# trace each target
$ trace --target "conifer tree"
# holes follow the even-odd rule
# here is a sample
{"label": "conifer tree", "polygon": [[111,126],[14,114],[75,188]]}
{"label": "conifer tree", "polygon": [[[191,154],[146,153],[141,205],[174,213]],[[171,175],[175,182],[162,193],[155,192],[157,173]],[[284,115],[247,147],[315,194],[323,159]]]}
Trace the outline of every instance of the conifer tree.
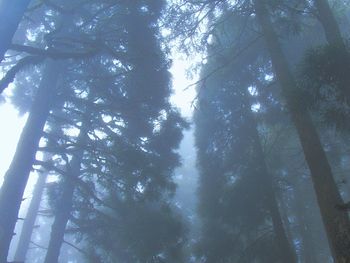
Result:
{"label": "conifer tree", "polygon": [[[265,85],[258,73],[263,72],[265,65],[258,63],[264,61],[264,57],[256,58],[261,50],[255,45],[228,66],[217,71],[221,58],[230,56],[221,48],[235,40],[237,30],[228,31],[226,25],[234,20],[237,26],[244,21],[238,17],[236,19],[224,17],[225,21],[216,32],[213,44],[209,46],[209,60],[202,75],[206,82],[199,92],[199,106],[196,115],[196,134],[201,178],[200,189],[201,213],[204,224],[203,229],[202,243],[206,262],[240,262],[240,260],[254,260],[295,262],[295,255],[286,235],[279,209],[274,188],[274,183],[267,166],[255,117],[251,110],[253,98],[247,91],[254,86],[254,90],[260,90],[259,85]],[[270,220],[274,234],[264,233],[260,230],[266,227],[265,220]],[[246,35],[240,42],[237,48],[244,46],[251,36]],[[268,239],[272,247],[266,248],[263,244]],[[235,245],[237,252],[227,248]],[[215,219],[217,214],[222,215],[222,219]],[[222,242],[228,243],[227,246],[218,246]],[[226,237],[221,239],[219,232]],[[271,256],[275,250],[276,258]],[[232,212],[224,212],[228,208]],[[209,72],[216,72],[212,76]],[[247,207],[241,206],[245,203]]]}
{"label": "conifer tree", "polygon": [[17,146],[15,155],[11,164],[5,176],[4,181],[0,193],[0,209],[4,212],[0,219],[0,261],[6,262],[9,247],[13,234],[15,225],[17,221],[18,213],[28,178],[34,162],[39,142],[41,138],[43,129],[51,107],[50,107],[56,91],[59,74],[56,73],[61,71],[60,65],[52,61],[48,61],[38,90],[30,111],[27,122],[22,132],[20,140]]}
{"label": "conifer tree", "polygon": [[[127,54],[125,61],[130,69],[123,79],[111,90],[114,97],[106,98],[106,104],[109,98],[117,103],[115,113],[111,112],[111,118],[116,118],[120,126],[116,134],[109,132],[106,143],[111,147],[114,162],[108,162],[102,166],[105,173],[111,175],[102,179],[97,184],[103,184],[106,190],[106,194],[102,199],[105,205],[89,212],[78,210],[78,217],[76,223],[87,238],[93,248],[93,253],[107,262],[121,261],[128,262],[181,262],[181,251],[184,241],[182,222],[171,209],[170,200],[175,188],[172,176],[175,167],[179,165],[179,157],[174,151],[178,146],[182,136],[181,131],[186,125],[178,113],[169,103],[170,87],[170,76],[168,70],[169,63],[165,57],[159,43],[159,29],[157,24],[164,2],[142,1],[138,2],[123,2],[118,9],[123,18],[118,25],[126,27],[122,39]],[[89,227],[93,223],[94,229]]]}
{"label": "conifer tree", "polygon": [[296,127],[311,174],[319,205],[334,259],[339,262],[345,262],[349,260],[350,254],[348,253],[350,245],[350,225],[348,216],[340,211],[336,208],[337,204],[342,204],[343,202],[333,176],[332,171],[320,141],[319,136],[308,113],[305,109],[305,106],[301,105],[298,100],[298,96],[291,94],[297,85],[289,67],[269,18],[269,14],[266,8],[266,3],[259,1],[254,1],[255,8],[271,57],[272,62],[277,78],[281,85],[282,91],[287,103],[292,120]]}
{"label": "conifer tree", "polygon": [[33,194],[26,216],[24,220],[16,250],[14,257],[14,261],[25,261],[27,251],[28,251],[37,216],[45,187],[48,174],[45,170],[40,170],[37,181],[34,187]]}

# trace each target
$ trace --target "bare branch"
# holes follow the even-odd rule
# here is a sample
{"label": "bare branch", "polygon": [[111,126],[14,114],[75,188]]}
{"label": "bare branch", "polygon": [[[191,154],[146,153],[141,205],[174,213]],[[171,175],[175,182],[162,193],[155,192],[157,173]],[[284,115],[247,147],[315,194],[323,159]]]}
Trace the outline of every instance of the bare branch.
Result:
{"label": "bare branch", "polygon": [[23,45],[16,44],[12,44],[9,49],[17,51],[24,52],[34,55],[42,56],[47,57],[54,59],[71,59],[69,58],[76,59],[82,59],[90,57],[96,54],[97,50],[95,49],[84,52],[75,52],[77,53],[71,52],[64,52],[52,50],[46,50],[34,47]]}
{"label": "bare branch", "polygon": [[87,252],[86,252],[80,248],[69,242],[65,240],[63,240],[63,242],[75,249],[82,254],[87,255]]}

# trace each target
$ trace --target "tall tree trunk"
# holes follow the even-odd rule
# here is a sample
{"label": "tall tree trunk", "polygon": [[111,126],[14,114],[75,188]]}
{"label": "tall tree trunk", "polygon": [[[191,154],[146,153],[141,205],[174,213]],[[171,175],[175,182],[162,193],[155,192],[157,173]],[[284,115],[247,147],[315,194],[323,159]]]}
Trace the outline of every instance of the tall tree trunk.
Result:
{"label": "tall tree trunk", "polygon": [[276,240],[279,250],[281,262],[292,263],[293,263],[297,262],[297,258],[294,250],[289,242],[285,227],[284,228],[283,222],[276,200],[272,200],[272,198],[275,198],[275,194],[273,193],[273,197],[268,197],[269,201],[269,208],[272,221],[273,225],[273,229],[276,237]]}
{"label": "tall tree trunk", "polygon": [[[261,143],[260,137],[258,131],[257,124],[255,118],[249,110],[247,117],[251,127],[252,137],[254,143],[253,147],[255,151],[255,158],[254,158],[257,163],[258,170],[257,173],[261,175],[259,182],[262,187],[262,191],[265,197],[266,202],[271,218],[277,246],[279,247],[278,252],[279,250],[281,262],[288,263],[296,263],[296,255],[289,242],[285,229],[283,225],[283,221],[279,209],[275,192],[273,185],[273,179],[269,171],[265,159],[265,155]],[[250,107],[246,107],[246,108],[250,109]]]}
{"label": "tall tree trunk", "polygon": [[[332,45],[338,48],[339,53],[337,59],[342,62],[342,72],[343,70],[342,78],[343,78],[340,84],[338,84],[347,101],[348,104],[350,104],[350,74],[349,76],[350,68],[350,57],[345,43],[342,37],[340,28],[332,11],[329,5],[328,0],[314,0],[314,4],[317,9],[318,13],[318,18],[323,27],[328,44]],[[336,56],[336,54],[333,55]]]}
{"label": "tall tree trunk", "polygon": [[73,201],[74,191],[76,183],[75,181],[80,174],[80,170],[84,152],[83,147],[85,144],[88,137],[87,133],[88,121],[84,120],[77,140],[78,149],[77,147],[75,152],[71,161],[68,165],[66,174],[64,178],[63,185],[63,191],[62,195],[59,200],[57,206],[58,208],[55,212],[55,218],[51,230],[50,239],[44,263],[57,263],[59,256],[60,252],[64,239],[65,230],[71,214],[73,207]]}
{"label": "tall tree trunk", "polygon": [[340,29],[327,0],[314,0],[314,3],[317,9],[319,15],[318,17],[323,27],[328,43],[336,45],[345,49],[345,44],[341,35],[341,33]]}
{"label": "tall tree trunk", "polygon": [[305,209],[304,204],[305,203],[303,199],[305,198],[302,194],[302,192],[298,189],[299,185],[298,187],[295,182],[293,185],[294,194],[293,192],[294,197],[293,198],[298,227],[298,230],[300,234],[302,244],[301,249],[301,257],[303,261],[301,262],[310,263],[317,263],[317,259],[315,250],[312,242],[312,238],[310,235],[310,230],[308,229],[307,220],[305,216],[307,212],[308,213],[307,209]]}
{"label": "tall tree trunk", "polygon": [[37,150],[38,144],[42,136],[43,129],[51,107],[56,91],[56,83],[58,79],[58,74],[59,66],[54,61],[49,60],[44,71],[42,79],[38,90],[29,114],[28,119],[20,137],[14,157],[8,170],[5,175],[4,181],[0,193],[0,209],[1,213],[0,220],[0,263],[6,262],[7,257],[10,244],[13,235],[16,222],[18,218],[18,214],[24,192],[35,157]]}
{"label": "tall tree trunk", "polygon": [[[70,217],[70,214],[72,210],[72,199],[74,191],[74,183],[69,178],[65,178],[63,184],[63,191],[62,196],[59,202],[58,207],[59,207],[55,214],[55,218],[51,230],[49,245],[46,254],[44,263],[54,263],[58,262],[61,247],[64,240],[64,237],[66,226]],[[74,159],[71,164],[72,170],[73,171],[78,169],[78,173],[80,169],[80,162],[77,162],[77,159]]]}
{"label": "tall tree trunk", "polygon": [[294,93],[296,90],[296,83],[292,75],[271,22],[264,1],[260,0],[254,0],[257,17],[261,25],[265,40],[270,53],[272,62],[277,78],[281,85],[283,94],[286,100],[292,120],[297,130],[307,163],[309,167],[324,225],[325,225],[327,235],[335,262],[350,262],[350,226],[347,214],[335,208],[337,204],[344,204],[333,177],[332,171],[320,141],[319,136],[306,109],[300,103]]}
{"label": "tall tree trunk", "polygon": [[[32,234],[37,216],[41,201],[43,192],[46,184],[47,175],[47,171],[43,170],[39,175],[36,184],[34,188],[33,195],[25,220],[24,220],[21,232],[17,246],[14,258],[15,261],[25,261],[26,256],[30,243]],[[46,156],[45,159],[49,159]]]}
{"label": "tall tree trunk", "polygon": [[2,0],[0,3],[0,39],[1,37],[0,46],[0,63],[4,58],[4,56],[10,45],[13,37],[26,10],[31,0]]}

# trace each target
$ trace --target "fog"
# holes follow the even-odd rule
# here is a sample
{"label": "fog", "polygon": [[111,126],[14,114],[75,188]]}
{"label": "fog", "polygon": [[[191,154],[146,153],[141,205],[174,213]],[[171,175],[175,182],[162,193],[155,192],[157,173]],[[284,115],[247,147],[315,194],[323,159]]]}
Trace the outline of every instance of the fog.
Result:
{"label": "fog", "polygon": [[350,33],[350,2],[333,0],[278,0],[223,1],[201,0],[75,0],[47,0],[43,1],[3,0],[0,6],[0,117],[2,124],[0,137],[0,263],[293,263],[350,263],[350,160],[349,127],[350,115],[350,58],[348,41]]}

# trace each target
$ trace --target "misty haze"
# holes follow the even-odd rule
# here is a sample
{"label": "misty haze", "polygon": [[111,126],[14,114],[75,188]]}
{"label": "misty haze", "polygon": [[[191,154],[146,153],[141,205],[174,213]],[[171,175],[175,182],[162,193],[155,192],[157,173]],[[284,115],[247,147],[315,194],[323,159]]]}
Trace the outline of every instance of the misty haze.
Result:
{"label": "misty haze", "polygon": [[0,263],[350,263],[350,0],[0,0],[0,193]]}

